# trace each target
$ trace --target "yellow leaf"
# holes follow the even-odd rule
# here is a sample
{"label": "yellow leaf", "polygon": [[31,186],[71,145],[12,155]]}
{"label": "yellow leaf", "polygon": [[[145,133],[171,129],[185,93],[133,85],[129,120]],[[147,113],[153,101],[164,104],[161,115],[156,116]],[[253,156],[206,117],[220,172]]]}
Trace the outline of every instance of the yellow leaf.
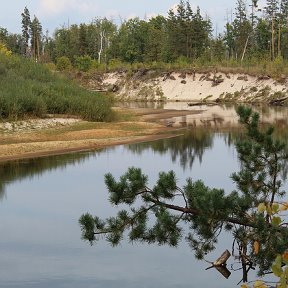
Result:
{"label": "yellow leaf", "polygon": [[258,212],[260,213],[264,213],[262,212],[266,211],[266,207],[265,203],[260,203],[258,206]]}
{"label": "yellow leaf", "polygon": [[286,202],[281,205],[279,210],[281,211],[285,211],[288,210],[288,202]]}
{"label": "yellow leaf", "polygon": [[256,281],[255,282],[253,288],[267,288],[268,287],[263,281],[259,280],[258,280]]}
{"label": "yellow leaf", "polygon": [[267,213],[270,217],[272,214],[272,210],[270,205],[268,205],[266,209],[267,211]]}
{"label": "yellow leaf", "polygon": [[242,284],[241,287],[242,288],[248,288],[250,287],[246,284]]}
{"label": "yellow leaf", "polygon": [[259,252],[260,245],[258,241],[254,241],[254,245],[253,243],[254,249],[254,253],[257,255]]}

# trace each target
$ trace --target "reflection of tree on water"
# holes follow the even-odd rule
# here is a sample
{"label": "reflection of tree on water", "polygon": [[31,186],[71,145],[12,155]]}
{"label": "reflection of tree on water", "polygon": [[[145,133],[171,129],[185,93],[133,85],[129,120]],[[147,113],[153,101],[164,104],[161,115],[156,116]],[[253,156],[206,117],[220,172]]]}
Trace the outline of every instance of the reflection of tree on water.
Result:
{"label": "reflection of tree on water", "polygon": [[[281,120],[276,120],[273,125],[275,126],[275,130],[274,134],[275,138],[282,142],[286,143],[287,150],[286,152],[288,155],[288,134],[287,123],[280,119]],[[230,146],[235,145],[235,143],[239,140],[243,140],[245,136],[243,130],[238,128],[234,128],[229,131],[229,132],[221,134],[223,138],[226,145],[230,147]],[[282,169],[282,177],[284,181],[286,181],[288,173],[288,162],[286,162]],[[267,127],[271,125],[266,123],[262,126],[267,128]]]}
{"label": "reflection of tree on water", "polygon": [[128,145],[130,151],[139,154],[146,150],[151,149],[155,152],[162,154],[169,152],[171,156],[172,161],[175,162],[179,159],[180,164],[184,170],[189,167],[191,168],[195,160],[195,159],[199,159],[200,162],[202,162],[202,158],[205,151],[210,148],[211,150],[213,143],[213,133],[205,129],[200,128],[193,130],[188,130],[183,136],[174,138],[164,139],[157,141],[138,144]]}
{"label": "reflection of tree on water", "polygon": [[12,182],[28,178],[31,178],[37,175],[41,175],[47,171],[55,170],[61,168],[63,169],[71,165],[76,165],[86,160],[86,159],[91,156],[88,153],[70,154],[48,157],[39,158],[13,161],[0,164],[0,176],[1,174],[0,183],[0,199],[2,200],[5,195],[5,189],[6,185]]}

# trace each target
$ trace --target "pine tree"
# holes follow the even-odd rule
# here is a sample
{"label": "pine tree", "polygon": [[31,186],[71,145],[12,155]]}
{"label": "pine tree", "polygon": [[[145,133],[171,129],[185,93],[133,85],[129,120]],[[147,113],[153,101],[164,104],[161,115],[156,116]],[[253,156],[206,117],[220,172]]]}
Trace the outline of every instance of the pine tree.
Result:
{"label": "pine tree", "polygon": [[83,56],[87,54],[88,41],[87,32],[87,26],[84,24],[80,24],[79,29],[79,48],[80,56]]}
{"label": "pine tree", "polygon": [[265,8],[265,12],[268,19],[269,20],[271,29],[270,28],[271,34],[271,41],[270,39],[271,47],[271,60],[274,60],[275,58],[275,31],[276,26],[277,14],[279,10],[279,0],[267,0],[267,3]]}
{"label": "pine tree", "polygon": [[21,14],[22,18],[22,36],[24,40],[25,45],[25,49],[24,53],[27,57],[29,54],[29,42],[30,36],[31,24],[30,13],[27,7],[25,7],[23,13]]}
{"label": "pine tree", "polygon": [[40,22],[36,16],[34,14],[33,22],[32,20],[31,27],[31,43],[32,57],[34,58],[36,62],[40,60],[40,55],[42,54],[41,49],[42,51],[42,26]]}
{"label": "pine tree", "polygon": [[251,24],[248,19],[247,14],[247,8],[245,3],[244,0],[237,0],[237,5],[235,11],[235,19],[233,22],[233,27],[235,38],[236,58],[239,59],[243,60],[244,55],[246,52],[248,45],[250,44],[249,39],[251,36],[252,28]]}
{"label": "pine tree", "polygon": [[[233,247],[235,257],[237,248],[243,269],[243,281],[247,281],[248,270],[256,264],[259,266],[259,275],[271,270],[272,263],[277,254],[283,254],[288,245],[288,232],[287,223],[279,226],[279,219],[273,215],[273,210],[277,205],[277,201],[286,194],[281,188],[283,179],[285,179],[287,172],[287,161],[288,157],[286,145],[273,138],[273,128],[259,130],[259,114],[255,113],[249,108],[241,106],[237,109],[241,122],[246,128],[246,138],[238,141],[236,146],[242,170],[231,175],[237,186],[237,190],[226,194],[223,189],[208,188],[202,181],[188,180],[183,188],[177,187],[177,178],[173,170],[167,173],[161,172],[154,188],[147,187],[148,177],[142,173],[141,169],[131,168],[117,181],[110,173],[105,176],[105,182],[109,191],[109,200],[114,205],[128,205],[127,209],[119,211],[117,216],[102,220],[87,213],[81,216],[79,222],[81,226],[83,239],[93,243],[98,240],[104,235],[106,240],[114,246],[119,244],[124,236],[124,232],[128,230],[128,237],[130,241],[145,242],[149,244],[168,245],[175,247],[184,236],[190,246],[194,251],[197,258],[203,259],[206,254],[214,249],[219,235],[223,229],[231,232],[234,238]],[[255,244],[262,246],[255,253]],[[153,214],[153,221],[148,220]],[[186,224],[189,229],[183,229]],[[264,204],[266,209],[261,209]]]}

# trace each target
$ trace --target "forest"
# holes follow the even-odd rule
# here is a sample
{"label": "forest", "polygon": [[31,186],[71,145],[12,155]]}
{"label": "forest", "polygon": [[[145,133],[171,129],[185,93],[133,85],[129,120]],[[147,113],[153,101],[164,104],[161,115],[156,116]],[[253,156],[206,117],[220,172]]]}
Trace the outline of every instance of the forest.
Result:
{"label": "forest", "polygon": [[22,34],[14,34],[0,27],[0,40],[10,50],[14,53],[33,58],[38,62],[49,63],[55,63],[58,70],[68,70],[73,67],[81,71],[87,71],[91,69],[118,68],[124,63],[132,64],[141,63],[152,66],[159,67],[166,64],[177,63],[183,66],[188,65],[215,65],[225,63],[230,66],[243,64],[256,65],[262,62],[264,66],[272,61],[282,64],[288,57],[288,0],[267,0],[264,6],[260,8],[257,0],[246,1],[242,0],[236,0],[234,11],[227,12],[225,27],[220,27],[213,31],[213,20],[207,15],[203,15],[200,7],[193,9],[189,1],[181,0],[176,9],[169,10],[167,16],[159,15],[150,19],[135,18],[127,20],[122,20],[120,25],[116,25],[113,21],[106,18],[96,17],[89,23],[65,25],[56,29],[51,35],[51,31],[44,31],[40,21],[36,16],[32,19],[28,8],[26,6],[21,16],[22,26]]}

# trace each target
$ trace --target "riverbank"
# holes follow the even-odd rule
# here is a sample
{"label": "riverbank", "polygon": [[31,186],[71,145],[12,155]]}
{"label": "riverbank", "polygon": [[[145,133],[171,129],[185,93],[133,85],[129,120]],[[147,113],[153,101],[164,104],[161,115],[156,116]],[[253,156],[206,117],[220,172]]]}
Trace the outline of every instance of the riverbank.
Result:
{"label": "riverbank", "polygon": [[151,141],[163,138],[173,137],[182,133],[180,127],[174,127],[166,122],[172,117],[183,117],[201,112],[197,111],[161,110],[147,109],[121,109],[120,113],[122,118],[118,121],[110,123],[101,123],[89,122],[77,119],[53,117],[46,119],[31,119],[26,121],[6,122],[0,124],[0,162],[4,162],[12,160],[32,158],[76,152],[85,151],[89,151],[109,146],[146,141]]}
{"label": "riverbank", "polygon": [[[92,122],[84,121],[79,119],[55,116],[50,115],[48,119],[30,119],[26,121],[10,122],[0,123],[0,162],[4,162],[12,160],[32,158],[63,154],[84,151],[89,151],[115,145],[150,141],[177,136],[184,133],[186,129],[204,128],[219,132],[232,129],[239,126],[237,114],[233,105],[228,106],[214,105],[188,106],[187,103],[175,102],[173,103],[169,102],[157,109],[151,108],[114,108],[118,113],[119,117],[118,121],[107,123]],[[265,106],[253,106],[253,109],[260,113],[260,121],[263,123],[271,123],[275,126],[286,129],[288,122],[288,108],[271,107]]]}

